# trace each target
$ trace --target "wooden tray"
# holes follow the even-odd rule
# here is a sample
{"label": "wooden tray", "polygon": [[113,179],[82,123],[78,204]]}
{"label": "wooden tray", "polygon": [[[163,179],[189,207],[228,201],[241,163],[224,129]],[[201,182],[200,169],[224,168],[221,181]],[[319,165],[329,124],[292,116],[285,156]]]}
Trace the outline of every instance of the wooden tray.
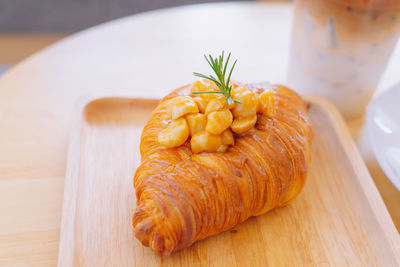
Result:
{"label": "wooden tray", "polygon": [[65,187],[58,266],[153,266],[157,265],[176,266],[309,266],[313,265],[360,266],[400,266],[400,239],[380,196],[352,140],[342,119],[333,106],[320,98],[308,97],[315,136],[312,151],[312,161],[306,186],[298,198],[288,207],[275,210],[261,216],[251,218],[234,229],[196,243],[192,246],[167,258],[158,257],[148,248],[143,246],[134,238],[131,222],[136,202],[133,185],[134,171],[140,162],[139,145],[141,131],[158,100],[150,100],[112,97],[97,99],[81,106],[75,119],[71,137]]}

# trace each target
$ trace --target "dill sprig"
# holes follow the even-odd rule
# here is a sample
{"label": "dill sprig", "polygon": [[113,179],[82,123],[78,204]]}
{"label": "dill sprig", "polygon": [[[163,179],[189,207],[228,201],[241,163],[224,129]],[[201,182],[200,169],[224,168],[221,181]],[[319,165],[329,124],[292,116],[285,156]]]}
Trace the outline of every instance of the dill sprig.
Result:
{"label": "dill sprig", "polygon": [[202,94],[206,93],[223,94],[227,101],[228,105],[231,105],[233,101],[238,103],[242,103],[238,100],[234,99],[232,101],[231,95],[232,85],[229,85],[231,76],[234,68],[236,64],[237,60],[235,60],[230,70],[227,78],[225,79],[229,61],[231,56],[230,52],[224,65],[224,50],[221,55],[215,58],[213,58],[210,54],[208,58],[205,54],[204,57],[213,70],[217,78],[212,75],[207,76],[203,74],[195,72],[193,73],[195,76],[210,80],[216,84],[220,91],[213,91],[193,92],[193,94]]}

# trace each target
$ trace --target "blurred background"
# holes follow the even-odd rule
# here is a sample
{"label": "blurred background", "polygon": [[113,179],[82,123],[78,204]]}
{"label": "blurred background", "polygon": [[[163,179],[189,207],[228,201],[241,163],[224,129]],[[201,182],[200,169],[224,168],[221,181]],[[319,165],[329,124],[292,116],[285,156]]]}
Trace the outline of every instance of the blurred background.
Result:
{"label": "blurred background", "polygon": [[[215,1],[211,0],[34,0],[0,0],[0,75],[13,65],[39,50],[73,33],[104,22],[126,16],[138,13],[162,8],[201,3],[220,2],[229,2],[226,0]],[[269,0],[246,0],[264,2]]]}

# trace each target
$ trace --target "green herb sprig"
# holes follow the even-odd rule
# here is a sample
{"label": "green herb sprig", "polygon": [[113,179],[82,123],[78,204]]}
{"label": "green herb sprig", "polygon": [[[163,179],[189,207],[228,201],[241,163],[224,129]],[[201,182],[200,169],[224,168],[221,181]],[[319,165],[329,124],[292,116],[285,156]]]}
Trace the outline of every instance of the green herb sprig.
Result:
{"label": "green herb sprig", "polygon": [[231,76],[234,68],[238,60],[235,60],[230,70],[227,78],[225,79],[229,61],[231,56],[230,52],[225,63],[224,62],[224,50],[221,55],[215,58],[210,55],[207,57],[205,54],[204,57],[213,70],[217,78],[212,75],[207,76],[200,73],[194,72],[193,75],[212,81],[216,84],[220,91],[211,91],[197,92],[193,92],[193,94],[200,94],[209,93],[220,94],[224,95],[227,101],[228,105],[231,105],[233,101],[238,103],[242,103],[238,100],[234,99],[232,101],[231,94],[232,87],[233,86],[229,85]]}

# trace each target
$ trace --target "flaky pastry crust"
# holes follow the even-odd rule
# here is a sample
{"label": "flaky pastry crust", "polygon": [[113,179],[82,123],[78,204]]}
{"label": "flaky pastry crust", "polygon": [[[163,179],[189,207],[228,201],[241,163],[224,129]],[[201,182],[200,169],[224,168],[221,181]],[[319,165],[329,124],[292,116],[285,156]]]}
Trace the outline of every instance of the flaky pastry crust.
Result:
{"label": "flaky pastry crust", "polygon": [[266,84],[251,84],[245,86],[259,93],[265,90],[273,90],[277,103],[276,117],[269,118],[259,114],[256,126],[245,134],[235,136],[235,144],[226,152],[208,152],[193,154],[188,141],[180,147],[166,148],[160,145],[157,138],[159,132],[167,126],[165,122],[168,118],[166,100],[176,96],[190,94],[190,85],[179,88],[164,98],[153,112],[142,133],[140,149],[142,161],[134,176],[134,186],[136,190],[137,206],[133,219],[134,234],[145,246],[149,246],[159,255],[167,256],[175,251],[183,249],[200,240],[227,230],[253,216],[259,215],[278,207],[287,205],[299,194],[304,185],[310,158],[310,148],[313,135],[309,118],[307,114],[307,106],[296,93],[283,86]]}

